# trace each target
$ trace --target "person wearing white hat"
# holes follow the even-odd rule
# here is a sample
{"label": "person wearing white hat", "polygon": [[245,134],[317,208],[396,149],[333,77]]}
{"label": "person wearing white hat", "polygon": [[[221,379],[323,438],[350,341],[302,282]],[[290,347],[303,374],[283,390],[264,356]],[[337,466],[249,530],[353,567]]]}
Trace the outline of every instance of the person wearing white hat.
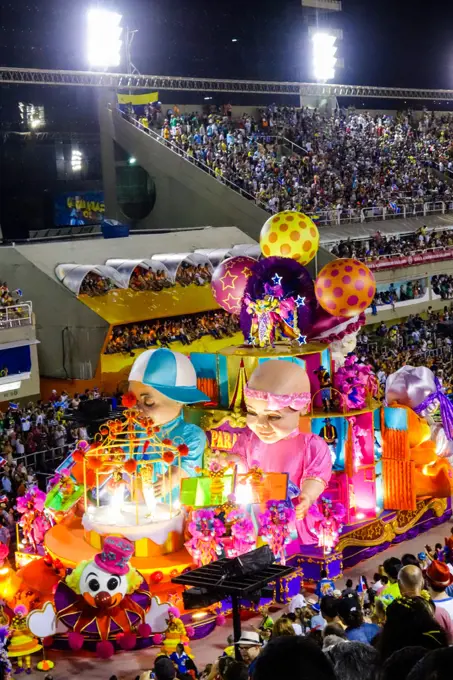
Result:
{"label": "person wearing white hat", "polygon": [[[193,424],[185,423],[182,411],[185,404],[199,403],[209,401],[209,397],[198,389],[196,372],[189,358],[183,354],[163,348],[143,352],[135,361],[129,375],[129,389],[135,396],[138,408],[145,417],[151,418],[160,429],[159,435],[162,440],[169,439],[177,446],[184,443],[187,448],[186,454],[181,458],[181,475],[186,476],[196,476],[196,467],[201,467],[203,454],[206,443],[206,436],[202,429]],[[168,469],[167,464],[157,463],[154,466],[155,477],[154,490],[156,497],[161,495],[162,487],[162,477]],[[174,497],[180,485],[177,461],[176,457],[171,477]],[[143,454],[143,459],[150,460],[157,456],[150,445]],[[143,431],[144,449],[147,432]]]}
{"label": "person wearing white hat", "polygon": [[248,667],[249,677],[252,677],[255,664],[263,646],[260,636],[257,632],[253,631],[242,632],[240,639],[234,644],[238,646],[242,658],[244,662]]}

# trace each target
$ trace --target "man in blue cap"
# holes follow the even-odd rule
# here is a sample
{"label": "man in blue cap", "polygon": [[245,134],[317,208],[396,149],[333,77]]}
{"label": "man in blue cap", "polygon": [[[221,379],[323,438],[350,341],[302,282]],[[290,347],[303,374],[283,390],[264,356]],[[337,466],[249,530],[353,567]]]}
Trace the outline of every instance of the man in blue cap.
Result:
{"label": "man in blue cap", "polygon": [[[175,447],[184,444],[188,447],[187,455],[181,458],[182,476],[196,476],[195,468],[202,467],[202,458],[206,443],[206,436],[202,429],[195,425],[184,422],[183,405],[209,401],[209,397],[197,388],[197,379],[195,370],[189,358],[183,354],[164,348],[145,351],[137,358],[132,367],[129,377],[129,389],[136,396],[138,408],[144,416],[152,419],[155,425],[160,427],[160,439],[171,439]],[[155,463],[154,468],[155,475],[154,492],[156,498],[162,494],[162,476],[166,474],[167,490],[169,481],[168,466],[162,463]],[[180,480],[178,473],[179,467],[175,458],[171,479],[174,497],[179,492]],[[161,456],[151,446],[144,448],[143,459],[152,460]],[[147,440],[146,432],[143,432],[143,439]]]}

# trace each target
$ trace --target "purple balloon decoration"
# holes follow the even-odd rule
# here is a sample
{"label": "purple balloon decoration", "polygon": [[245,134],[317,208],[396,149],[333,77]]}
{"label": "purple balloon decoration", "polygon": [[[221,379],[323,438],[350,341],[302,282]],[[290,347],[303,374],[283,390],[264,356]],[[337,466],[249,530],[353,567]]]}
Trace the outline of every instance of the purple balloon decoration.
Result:
{"label": "purple balloon decoration", "polygon": [[293,259],[284,257],[268,257],[257,262],[252,269],[252,274],[248,279],[241,308],[240,319],[240,326],[246,341],[249,337],[252,321],[247,309],[246,297],[255,300],[262,299],[267,294],[275,294],[283,298],[293,297],[294,299],[305,298],[304,303],[297,307],[298,326],[302,335],[307,335],[313,321],[317,303],[315,295],[314,284],[307,269]]}

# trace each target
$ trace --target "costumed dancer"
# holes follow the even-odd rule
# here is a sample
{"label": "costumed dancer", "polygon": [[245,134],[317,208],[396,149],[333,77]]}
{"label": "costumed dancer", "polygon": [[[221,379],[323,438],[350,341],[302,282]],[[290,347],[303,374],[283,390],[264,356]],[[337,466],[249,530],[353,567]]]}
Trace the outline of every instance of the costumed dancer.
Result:
{"label": "costumed dancer", "polygon": [[247,431],[240,435],[232,452],[237,455],[236,462],[247,471],[257,466],[264,472],[289,473],[290,498],[296,510],[296,526],[299,539],[303,545],[317,543],[313,533],[314,519],[308,511],[329,483],[332,470],[331,452],[325,441],[317,435],[304,433],[299,430],[299,416],[309,413],[311,402],[310,385],[306,371],[299,363],[276,359],[261,363],[253,373],[244,390],[247,413]]}
{"label": "costumed dancer", "polygon": [[[206,443],[206,434],[196,425],[184,422],[183,405],[210,401],[209,397],[197,388],[197,379],[195,370],[189,358],[180,353],[162,348],[155,350],[148,350],[141,354],[133,364],[129,377],[129,388],[136,398],[138,408],[143,416],[152,419],[154,425],[159,427],[161,440],[170,439],[175,446],[184,446],[184,452],[181,456],[181,477],[196,477],[196,467],[202,467],[202,459]],[[144,460],[156,460],[152,482],[153,493],[144,490],[144,497],[151,514],[154,510],[155,500],[170,492],[170,484],[174,499],[178,499],[181,479],[179,473],[180,469],[176,457],[169,475],[169,465],[162,463],[160,453],[147,446],[145,429],[140,437],[143,438],[142,456]],[[151,482],[144,482],[143,487],[149,486]]]}
{"label": "costumed dancer", "polygon": [[336,460],[336,448],[338,440],[338,433],[336,428],[329,417],[324,420],[324,426],[320,429],[319,435],[327,444],[330,450],[332,459],[332,465],[334,465]]}
{"label": "costumed dancer", "polygon": [[18,605],[14,610],[14,616],[11,622],[11,636],[7,649],[9,658],[15,660],[16,664],[15,675],[24,671],[28,674],[31,674],[31,655],[43,648],[37,639],[31,633],[28,628],[26,616],[28,612],[24,605]]}
{"label": "costumed dancer", "polygon": [[184,624],[180,618],[180,611],[175,607],[170,607],[168,611],[167,628],[165,632],[165,639],[163,643],[163,651],[169,655],[175,652],[179,644],[183,644],[186,652],[190,654],[190,650],[188,646],[189,640]]}
{"label": "costumed dancer", "polygon": [[332,383],[330,374],[324,366],[320,365],[319,369],[314,372],[318,379],[321,391],[321,396],[324,409],[326,413],[330,411],[331,407],[331,393]]}

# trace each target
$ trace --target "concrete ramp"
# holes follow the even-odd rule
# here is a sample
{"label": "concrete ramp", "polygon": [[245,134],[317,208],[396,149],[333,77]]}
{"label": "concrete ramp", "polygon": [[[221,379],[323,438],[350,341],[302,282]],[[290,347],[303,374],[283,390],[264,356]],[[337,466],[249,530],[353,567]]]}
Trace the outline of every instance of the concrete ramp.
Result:
{"label": "concrete ramp", "polygon": [[116,167],[119,162],[113,142],[117,144],[145,170],[155,185],[156,197],[154,206],[148,216],[134,223],[134,228],[168,229],[175,228],[189,228],[202,225],[217,227],[235,225],[250,237],[258,239],[261,227],[269,216],[267,212],[184,157],[164,144],[156,134],[149,134],[124,118],[112,102],[101,105],[100,114],[106,213],[111,218],[125,221],[118,201]]}

